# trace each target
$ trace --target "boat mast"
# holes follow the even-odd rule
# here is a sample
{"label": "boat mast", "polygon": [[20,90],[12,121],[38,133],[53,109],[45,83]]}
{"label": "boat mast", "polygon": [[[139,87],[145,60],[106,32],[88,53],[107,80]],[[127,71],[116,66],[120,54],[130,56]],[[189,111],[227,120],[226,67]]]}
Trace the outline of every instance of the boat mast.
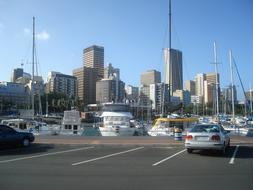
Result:
{"label": "boat mast", "polygon": [[217,59],[217,55],[216,42],[214,42],[214,63],[215,67],[216,81],[216,111],[217,121],[219,121],[219,91],[218,93],[219,87],[218,78],[217,63],[218,65]]}
{"label": "boat mast", "polygon": [[250,89],[249,91],[250,95],[250,117],[252,114],[252,95],[251,84],[249,85]]}
{"label": "boat mast", "polygon": [[32,76],[31,91],[32,107],[33,113],[34,115],[34,72],[35,56],[35,17],[33,17],[33,40],[32,55]]}
{"label": "boat mast", "polygon": [[231,87],[232,95],[231,93],[232,97],[232,123],[234,126],[235,119],[235,115],[234,100],[234,80],[233,71],[232,56],[232,52],[233,51],[229,50],[229,55],[230,65],[230,69],[231,83]]}

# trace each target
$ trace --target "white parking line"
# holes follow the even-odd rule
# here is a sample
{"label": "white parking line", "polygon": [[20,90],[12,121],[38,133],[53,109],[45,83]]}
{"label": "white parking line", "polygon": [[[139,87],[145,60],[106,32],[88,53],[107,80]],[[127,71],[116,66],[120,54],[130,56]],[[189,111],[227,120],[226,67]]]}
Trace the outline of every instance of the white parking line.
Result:
{"label": "white parking line", "polygon": [[53,155],[65,153],[67,153],[71,152],[84,150],[93,148],[95,147],[85,147],[81,148],[73,149],[62,151],[61,151],[50,153],[37,155],[24,157],[18,158],[13,159],[5,160],[0,161],[0,164],[5,163],[7,163],[17,161],[29,159],[43,157]]}
{"label": "white parking line", "polygon": [[186,149],[183,150],[178,152],[173,155],[166,158],[160,161],[153,164],[153,166],[156,166],[174,157],[186,151]]}
{"label": "white parking line", "polygon": [[234,164],[235,157],[239,148],[239,145],[237,145],[234,151],[232,158],[230,160],[229,164]]}
{"label": "white parking line", "polygon": [[140,147],[138,148],[132,149],[116,153],[115,153],[108,155],[92,159],[88,160],[75,163],[72,164],[72,166],[74,166],[87,163],[90,162],[97,161],[95,160],[100,160],[106,158],[112,157],[117,155],[124,154],[130,152],[136,151],[144,148],[145,147]]}

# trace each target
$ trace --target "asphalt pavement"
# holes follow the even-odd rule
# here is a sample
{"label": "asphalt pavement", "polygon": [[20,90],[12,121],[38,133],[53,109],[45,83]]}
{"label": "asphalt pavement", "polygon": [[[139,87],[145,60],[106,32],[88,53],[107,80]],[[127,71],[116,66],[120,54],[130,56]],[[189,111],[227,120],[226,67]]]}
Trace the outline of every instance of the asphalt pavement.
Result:
{"label": "asphalt pavement", "polygon": [[208,190],[210,189],[249,190],[253,189],[253,142],[240,140],[240,144],[232,143],[226,154],[222,156],[218,152],[200,151],[196,151],[192,154],[188,154],[184,148],[183,143],[178,143],[172,144],[168,143],[162,144],[160,143],[154,144],[154,138],[152,143],[145,145],[143,142],[139,144],[104,144],[92,143],[80,144],[80,140],[78,144],[44,143],[38,142],[27,148],[17,148],[0,150],[0,190],[32,189],[41,190],[61,190],[66,189],[79,190],[102,190],[132,190],[181,189],[193,190],[203,189]]}

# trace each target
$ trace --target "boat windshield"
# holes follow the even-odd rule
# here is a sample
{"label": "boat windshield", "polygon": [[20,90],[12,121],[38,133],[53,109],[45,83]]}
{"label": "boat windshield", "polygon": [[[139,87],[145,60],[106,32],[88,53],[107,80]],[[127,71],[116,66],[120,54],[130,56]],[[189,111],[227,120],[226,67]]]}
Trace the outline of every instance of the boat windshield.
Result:
{"label": "boat windshield", "polygon": [[129,105],[125,104],[106,104],[108,105],[104,105],[102,109],[102,111],[115,112],[129,112]]}
{"label": "boat windshield", "polygon": [[129,122],[130,118],[129,117],[115,116],[106,116],[105,118],[104,116],[104,121],[120,121],[123,122],[121,121],[128,122]]}

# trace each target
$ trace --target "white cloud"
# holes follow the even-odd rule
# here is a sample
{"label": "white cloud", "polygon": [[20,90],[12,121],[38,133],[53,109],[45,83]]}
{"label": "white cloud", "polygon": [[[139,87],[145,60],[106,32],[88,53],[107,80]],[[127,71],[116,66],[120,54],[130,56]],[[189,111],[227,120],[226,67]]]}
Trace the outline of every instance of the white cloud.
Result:
{"label": "white cloud", "polygon": [[27,35],[31,34],[31,30],[28,28],[24,28],[23,30],[25,35]]}
{"label": "white cloud", "polygon": [[41,32],[37,34],[36,33],[36,38],[39,40],[48,40],[50,38],[50,34],[45,30]]}

